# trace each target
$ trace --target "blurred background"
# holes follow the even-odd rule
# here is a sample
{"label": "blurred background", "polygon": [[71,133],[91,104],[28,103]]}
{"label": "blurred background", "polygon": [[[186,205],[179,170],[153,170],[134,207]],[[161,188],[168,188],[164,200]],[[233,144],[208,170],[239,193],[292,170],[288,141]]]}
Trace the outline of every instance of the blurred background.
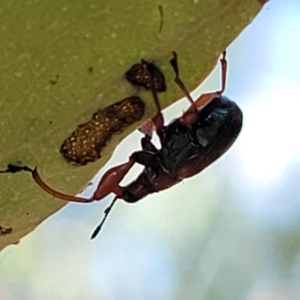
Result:
{"label": "blurred background", "polygon": [[[170,189],[151,196],[133,205],[118,201],[99,236],[93,241],[89,240],[90,235],[102,217],[103,211],[110,202],[112,197],[100,202],[87,205],[70,204],[42,224],[31,234],[24,238],[18,246],[10,246],[0,253],[0,300],[64,299],[139,300],[178,300],[182,299],[197,300],[295,300],[300,299],[300,122],[300,0],[272,0],[267,3],[259,15],[234,42],[227,50],[228,67],[228,79],[225,95],[237,102],[244,112],[244,126],[238,140],[224,156],[200,174]],[[120,144],[110,161],[94,180],[96,182],[110,166],[126,161],[131,152],[139,148],[141,133],[135,132]],[[220,86],[220,65],[193,94],[194,99],[204,92],[217,90]],[[180,116],[188,106],[188,101],[183,99],[165,111],[166,122]],[[142,168],[134,168],[125,181],[131,181]],[[84,195],[90,195],[94,187],[89,187]]]}

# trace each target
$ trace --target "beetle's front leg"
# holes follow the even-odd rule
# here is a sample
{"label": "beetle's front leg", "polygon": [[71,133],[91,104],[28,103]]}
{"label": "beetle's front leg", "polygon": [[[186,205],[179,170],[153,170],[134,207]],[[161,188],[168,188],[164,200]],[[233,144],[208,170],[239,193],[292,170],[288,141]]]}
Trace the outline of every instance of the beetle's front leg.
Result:
{"label": "beetle's front leg", "polygon": [[37,168],[32,169],[26,166],[21,166],[10,164],[9,163],[6,170],[1,170],[0,173],[17,173],[23,171],[30,172],[32,176],[35,181],[40,187],[42,189],[46,192],[54,197],[64,200],[69,201],[83,203],[89,203],[94,201],[95,199],[91,198],[87,198],[77,197],[75,196],[62,193],[53,189],[44,182],[40,176],[37,170]]}
{"label": "beetle's front leg", "polygon": [[88,203],[92,202],[96,200],[100,200],[109,194],[113,192],[116,196],[116,198],[122,198],[122,189],[119,184],[130,169],[136,161],[133,153],[127,163],[114,167],[108,170],[101,179],[95,192],[91,198],[84,198],[66,194],[60,192],[53,189],[44,182],[37,171],[37,168],[33,169],[26,166],[18,166],[9,164],[6,170],[0,171],[0,173],[16,173],[22,171],[26,171],[31,173],[33,178],[36,182],[44,191],[53,196],[60,199],[73,202],[84,203]]}
{"label": "beetle's front leg", "polygon": [[[202,94],[194,103],[194,104],[199,111],[199,107],[203,107],[204,106],[214,98],[216,97],[220,97],[223,93],[225,89],[226,85],[227,70],[226,51],[224,51],[220,60],[221,66],[221,88],[219,91],[208,93]],[[187,111],[187,112],[194,109],[191,105]]]}
{"label": "beetle's front leg", "polygon": [[170,60],[170,64],[171,64],[175,73],[175,77],[174,82],[178,85],[185,95],[191,104],[191,105],[183,115],[180,119],[181,123],[186,125],[194,123],[198,117],[198,111],[207,104],[213,99],[221,96],[225,89],[226,83],[227,63],[226,58],[226,52],[224,51],[220,60],[221,66],[221,89],[215,92],[203,94],[195,101],[191,98],[190,94],[182,81],[179,76],[179,72],[177,56],[176,52],[173,52],[174,57]]}
{"label": "beetle's front leg", "polygon": [[158,150],[151,141],[152,140],[153,132],[156,131],[156,127],[152,120],[150,119],[149,118],[139,129],[139,131],[143,133],[145,136],[142,138],[141,143],[143,151],[149,152],[152,153],[157,153],[158,151]]}

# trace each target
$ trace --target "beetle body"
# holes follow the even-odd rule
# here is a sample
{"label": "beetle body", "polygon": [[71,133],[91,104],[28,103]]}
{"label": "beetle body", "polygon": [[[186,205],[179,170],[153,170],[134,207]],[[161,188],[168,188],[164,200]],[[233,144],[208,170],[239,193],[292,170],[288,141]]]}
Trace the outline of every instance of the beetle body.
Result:
{"label": "beetle body", "polygon": [[212,99],[205,107],[198,111],[198,115],[193,124],[182,124],[180,118],[176,119],[167,126],[162,127],[160,134],[161,149],[157,150],[151,143],[151,147],[144,146],[145,150],[134,153],[134,159],[138,162],[146,167],[134,182],[123,188],[122,198],[128,202],[133,202],[137,201],[151,193],[160,191],[170,187],[186,178],[196,175],[222,155],[232,144],[236,139],[242,127],[242,113],[236,103],[223,96]]}

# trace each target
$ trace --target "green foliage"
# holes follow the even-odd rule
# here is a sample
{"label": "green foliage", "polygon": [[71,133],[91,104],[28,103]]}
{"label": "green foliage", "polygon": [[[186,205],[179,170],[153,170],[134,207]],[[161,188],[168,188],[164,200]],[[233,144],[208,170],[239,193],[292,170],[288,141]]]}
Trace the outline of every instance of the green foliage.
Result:
{"label": "green foliage", "polygon": [[[62,158],[59,152],[60,145],[76,128],[78,124],[88,121],[94,112],[103,107],[136,93],[147,101],[147,113],[141,122],[154,115],[155,109],[149,93],[138,91],[124,80],[123,75],[128,68],[142,58],[156,62],[165,74],[168,85],[168,91],[160,96],[164,108],[183,95],[173,81],[173,74],[168,62],[171,56],[171,51],[175,50],[179,56],[181,75],[189,89],[197,87],[215,65],[220,54],[252,19],[262,6],[257,0],[195,0],[191,1],[171,0],[152,1],[144,0],[110,1],[106,0],[64,1],[13,1],[3,2],[0,10],[1,24],[0,29],[2,42],[0,61],[1,65],[0,82],[1,88],[0,111],[1,148],[0,155],[0,168],[5,170],[7,163],[17,163],[39,168],[42,178],[54,188],[67,193],[78,193],[109,158],[113,150],[124,136],[136,128],[139,124],[132,126],[112,140],[103,153],[103,157],[95,163],[82,167],[77,167],[67,164]],[[0,237],[0,249],[7,245],[14,243],[37,226],[41,221],[65,205],[63,201],[52,198],[39,189],[27,172],[13,175],[1,174],[0,207],[0,225],[13,227],[13,233]]]}

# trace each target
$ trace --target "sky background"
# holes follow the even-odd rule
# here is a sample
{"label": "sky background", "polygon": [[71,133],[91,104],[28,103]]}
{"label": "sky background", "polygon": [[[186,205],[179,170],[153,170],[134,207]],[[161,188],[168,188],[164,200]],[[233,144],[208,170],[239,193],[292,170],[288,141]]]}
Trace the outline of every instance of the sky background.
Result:
{"label": "sky background", "polygon": [[[196,300],[300,300],[300,123],[300,0],[273,0],[266,4],[259,15],[227,49],[228,71],[226,96],[238,103],[244,113],[244,123],[242,132],[233,147],[219,160],[200,174],[166,191],[150,196],[134,205],[118,202],[97,239],[91,242],[89,238],[110,200],[88,205],[70,204],[43,223],[16,246],[10,246],[0,253],[0,300],[64,299],[139,300],[179,300],[183,299]],[[108,165],[98,174],[97,179],[111,166],[126,161],[132,150],[138,148],[141,133],[135,132],[118,147]],[[220,70],[219,65],[193,95],[196,99],[202,92],[218,90],[220,84]],[[188,105],[188,100],[182,100],[167,110],[165,116],[167,121],[180,115]],[[140,169],[136,169],[126,180],[131,181]]]}

